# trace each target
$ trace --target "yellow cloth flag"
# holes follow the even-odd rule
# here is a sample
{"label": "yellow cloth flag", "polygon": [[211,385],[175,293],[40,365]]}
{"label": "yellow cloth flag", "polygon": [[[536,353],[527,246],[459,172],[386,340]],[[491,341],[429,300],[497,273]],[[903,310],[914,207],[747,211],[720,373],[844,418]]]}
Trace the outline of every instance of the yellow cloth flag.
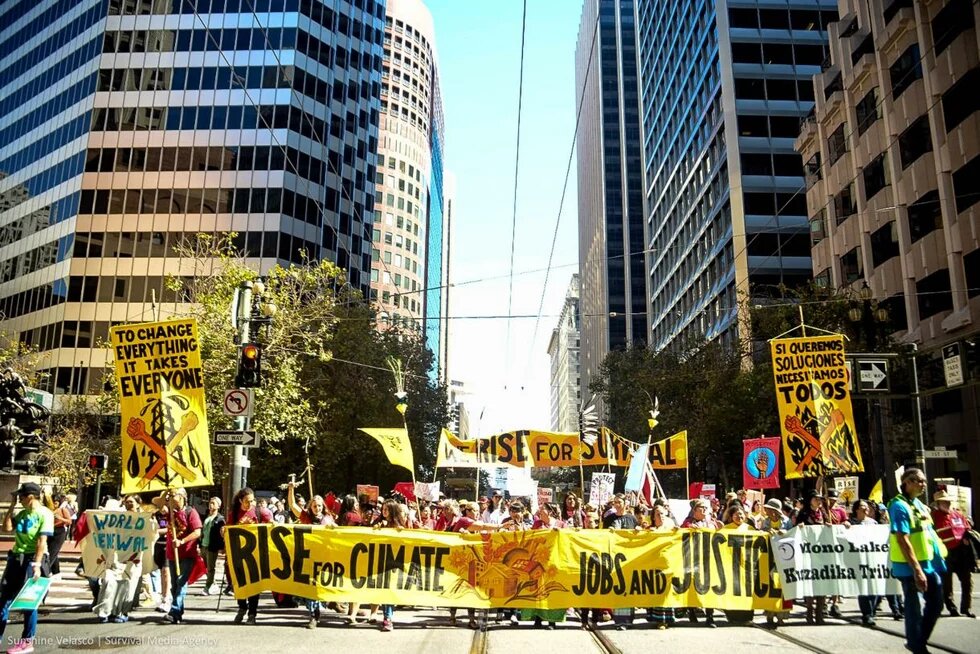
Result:
{"label": "yellow cloth flag", "polygon": [[880,479],[875,483],[869,495],[868,499],[877,503],[883,503],[883,494],[882,483]]}
{"label": "yellow cloth flag", "polygon": [[687,434],[686,430],[662,440],[652,443],[650,449],[650,461],[653,469],[685,469],[688,464],[688,449]]}
{"label": "yellow cloth flag", "polygon": [[403,428],[360,428],[360,430],[377,440],[382,446],[391,464],[406,468],[414,473],[414,460],[410,441],[408,436],[407,429]]}

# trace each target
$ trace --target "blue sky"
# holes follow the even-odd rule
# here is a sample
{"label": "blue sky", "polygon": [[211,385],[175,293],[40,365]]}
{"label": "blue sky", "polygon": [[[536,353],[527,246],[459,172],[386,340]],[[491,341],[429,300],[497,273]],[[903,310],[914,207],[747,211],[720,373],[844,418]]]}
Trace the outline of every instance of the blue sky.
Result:
{"label": "blue sky", "polygon": [[[507,315],[512,219],[522,3],[518,0],[426,0],[434,18],[446,123],[446,166],[457,178],[451,282],[458,285],[450,290],[450,316]],[[514,268],[513,315],[537,314],[546,274],[516,274],[546,268],[574,130],[575,102],[574,56],[581,5],[576,0],[528,0]],[[466,383],[477,395],[469,403],[472,425],[480,434],[515,428],[550,429],[549,361],[546,348],[572,274],[577,271],[577,203],[574,161],[553,261],[536,338],[534,318],[510,320],[500,319],[450,319],[449,375]],[[464,283],[489,277],[498,278],[476,283]]]}

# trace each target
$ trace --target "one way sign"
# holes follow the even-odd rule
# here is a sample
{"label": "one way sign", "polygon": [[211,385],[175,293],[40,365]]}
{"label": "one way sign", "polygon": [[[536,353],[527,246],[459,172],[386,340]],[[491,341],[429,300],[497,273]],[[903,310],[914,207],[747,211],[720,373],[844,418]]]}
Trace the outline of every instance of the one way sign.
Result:
{"label": "one way sign", "polygon": [[863,359],[858,361],[859,373],[859,382],[858,386],[860,391],[865,391],[888,392],[890,388],[888,362],[886,359]]}
{"label": "one way sign", "polygon": [[256,431],[252,430],[245,430],[241,431],[214,431],[213,445],[257,447],[260,442],[260,438]]}

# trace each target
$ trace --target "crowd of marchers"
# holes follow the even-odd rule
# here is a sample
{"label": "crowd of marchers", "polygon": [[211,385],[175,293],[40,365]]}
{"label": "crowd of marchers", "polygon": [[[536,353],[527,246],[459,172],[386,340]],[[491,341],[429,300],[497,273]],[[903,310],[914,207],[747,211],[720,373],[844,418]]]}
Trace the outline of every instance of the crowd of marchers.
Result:
{"label": "crowd of marchers", "polygon": [[[907,643],[911,651],[922,653],[944,604],[951,616],[975,617],[971,608],[972,576],[976,566],[976,534],[969,519],[953,507],[954,499],[940,490],[929,507],[920,500],[925,479],[921,470],[908,469],[902,479],[902,491],[887,505],[861,499],[845,507],[835,491],[810,493],[806,498],[747,502],[746,491],[730,492],[723,501],[712,497],[690,500],[688,515],[674,515],[666,499],[647,500],[636,493],[616,494],[601,506],[583,502],[574,491],[566,494],[559,503],[533,503],[496,490],[474,502],[441,497],[436,501],[422,501],[395,493],[374,500],[366,495],[314,495],[306,501],[292,483],[283,485],[284,496],[259,498],[248,487],[238,492],[225,512],[220,498],[211,496],[204,511],[189,507],[186,490],[179,488],[150,497],[103,498],[99,510],[139,512],[150,517],[157,536],[147,570],[139,560],[108,568],[98,577],[89,576],[81,563],[74,572],[87,580],[92,593],[92,609],[98,622],[126,622],[134,608],[153,606],[169,624],[184,621],[187,589],[201,578],[202,595],[234,594],[230,577],[218,578],[218,562],[224,555],[224,532],[228,525],[273,523],[470,533],[551,529],[600,529],[668,531],[689,528],[784,533],[798,525],[844,525],[890,524],[892,574],[902,582],[902,595],[858,597],[863,623],[872,626],[880,606],[886,601],[894,620],[905,620]],[[14,532],[15,543],[8,555],[0,592],[0,637],[6,625],[12,600],[30,580],[60,574],[58,554],[67,537],[80,541],[87,536],[87,523],[71,495],[54,499],[39,486],[30,482],[19,487],[5,517],[4,529]],[[493,609],[485,619],[549,628],[570,619],[587,629],[606,623],[623,630],[640,617],[664,630],[682,618],[716,628],[716,610],[683,608],[625,609],[582,607],[578,609]],[[322,618],[377,625],[385,632],[394,629],[394,605],[326,602],[272,593],[275,606],[305,608],[302,624],[314,630]],[[808,597],[804,599],[806,623],[823,624],[826,616],[840,617],[839,597]],[[234,623],[255,625],[259,622],[260,594],[238,600]],[[22,636],[8,651],[18,654],[33,651],[37,610],[26,612]],[[782,611],[766,612],[767,625],[774,629],[785,620],[795,602],[783,601]],[[753,611],[725,610],[725,622],[735,624],[752,622]],[[467,627],[477,627],[477,609],[467,609]],[[960,603],[954,603],[952,578],[960,583]],[[448,609],[448,621],[457,625],[456,609]]]}

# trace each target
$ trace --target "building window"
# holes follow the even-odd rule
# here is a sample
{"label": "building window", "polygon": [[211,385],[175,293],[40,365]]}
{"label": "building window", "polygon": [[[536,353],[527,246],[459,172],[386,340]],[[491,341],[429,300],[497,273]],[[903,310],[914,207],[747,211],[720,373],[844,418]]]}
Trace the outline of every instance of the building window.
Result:
{"label": "building window", "polygon": [[919,44],[912,44],[889,69],[892,87],[893,99],[897,100],[904,91],[915,81],[922,78],[922,70]]}
{"label": "building window", "polygon": [[877,99],[877,86],[868,92],[855,107],[856,111],[858,126],[857,124],[858,134],[861,135],[880,118],[880,116]]}
{"label": "building window", "polygon": [[887,164],[884,153],[883,153],[870,162],[863,172],[865,188],[865,197],[866,201],[870,201],[879,191],[890,183]]}
{"label": "building window", "polygon": [[953,306],[949,273],[948,269],[942,269],[916,282],[916,291],[918,302],[920,321],[946,311],[951,311]]}
{"label": "building window", "polygon": [[980,179],[980,154],[954,172],[952,176],[957,213],[960,213],[980,201],[980,193],[976,189],[977,180]]}
{"label": "building window", "polygon": [[933,150],[928,118],[927,115],[923,115],[905,130],[899,137],[900,155],[903,170],[924,154]]}
{"label": "building window", "polygon": [[974,17],[973,0],[952,0],[936,14],[931,26],[935,52],[937,56],[945,50],[955,39],[960,33],[972,29],[974,25]]}
{"label": "building window", "polygon": [[887,261],[899,255],[899,245],[896,225],[896,221],[891,221],[871,234],[870,239],[872,261],[873,267],[877,268]]}
{"label": "building window", "polygon": [[925,194],[908,207],[908,222],[911,242],[914,243],[928,234],[938,229],[942,229],[942,221],[941,206],[938,191],[934,190]]}
{"label": "building window", "polygon": [[819,215],[810,219],[810,225],[811,245],[815,245],[825,238],[826,234],[826,210],[822,209],[819,214]]}
{"label": "building window", "polygon": [[980,69],[974,67],[942,95],[942,100],[944,120],[947,133],[958,125],[980,108],[980,93],[976,92],[980,84]]}
{"label": "building window", "polygon": [[856,213],[856,204],[854,194],[854,188],[853,183],[842,190],[841,193],[834,197],[834,201],[836,220],[837,225],[842,224],[847,218]]}
{"label": "building window", "polygon": [[841,279],[847,284],[854,283],[863,277],[863,260],[861,256],[861,246],[857,246],[840,257],[840,261]]}
{"label": "building window", "polygon": [[817,287],[822,288],[829,288],[831,284],[831,273],[829,268],[825,268],[824,270],[817,274],[814,278],[814,282]]}
{"label": "building window", "polygon": [[845,134],[846,128],[846,123],[842,123],[828,138],[828,153],[829,163],[832,165],[837,162],[844,153],[847,152],[847,147]]}
{"label": "building window", "polygon": [[820,153],[818,150],[805,165],[805,174],[806,188],[809,189],[818,181],[822,179],[821,158]]}

